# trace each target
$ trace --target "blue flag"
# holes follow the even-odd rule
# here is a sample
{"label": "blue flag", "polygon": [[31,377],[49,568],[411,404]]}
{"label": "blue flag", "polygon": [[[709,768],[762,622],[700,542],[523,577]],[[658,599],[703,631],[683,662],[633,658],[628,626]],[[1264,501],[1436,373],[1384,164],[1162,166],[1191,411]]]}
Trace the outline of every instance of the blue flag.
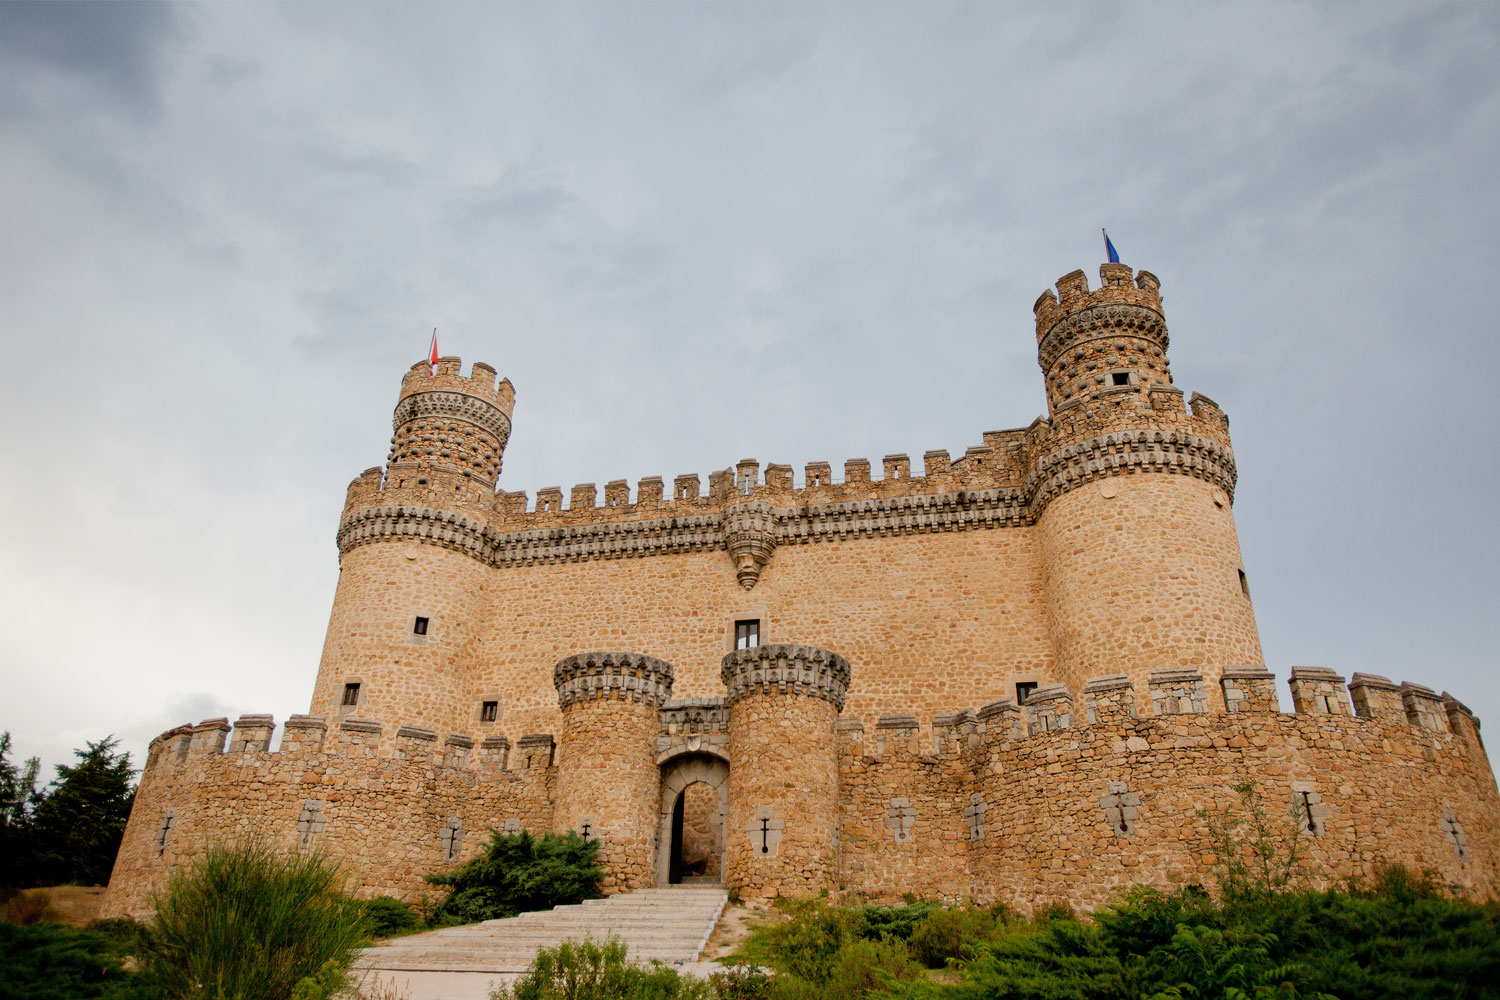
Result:
{"label": "blue flag", "polygon": [[1120,259],[1117,251],[1110,240],[1105,230],[1101,229],[1104,236],[1108,260],[1111,263],[1119,263]]}

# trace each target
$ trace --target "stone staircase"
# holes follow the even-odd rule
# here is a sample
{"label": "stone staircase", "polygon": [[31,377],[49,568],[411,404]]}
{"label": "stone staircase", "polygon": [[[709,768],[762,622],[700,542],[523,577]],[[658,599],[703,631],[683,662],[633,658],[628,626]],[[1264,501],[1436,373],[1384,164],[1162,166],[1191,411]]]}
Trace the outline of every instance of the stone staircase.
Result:
{"label": "stone staircase", "polygon": [[554,947],[563,940],[589,937],[602,941],[614,936],[627,945],[629,959],[640,962],[655,960],[674,965],[696,962],[726,903],[728,894],[721,887],[695,886],[640,890],[542,911],[392,939],[360,952],[355,968],[383,974],[393,972],[512,973],[524,972],[540,947]]}

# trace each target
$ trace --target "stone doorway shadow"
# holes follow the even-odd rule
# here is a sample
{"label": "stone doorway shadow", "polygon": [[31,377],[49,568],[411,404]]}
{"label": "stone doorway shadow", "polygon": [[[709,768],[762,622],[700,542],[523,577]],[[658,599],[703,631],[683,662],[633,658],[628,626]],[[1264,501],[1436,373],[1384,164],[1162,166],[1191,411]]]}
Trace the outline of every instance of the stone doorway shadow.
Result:
{"label": "stone doorway shadow", "polygon": [[728,763],[718,756],[705,754],[686,754],[672,758],[661,765],[661,789],[657,849],[657,876],[659,886],[722,884],[724,859],[724,828],[727,809]]}

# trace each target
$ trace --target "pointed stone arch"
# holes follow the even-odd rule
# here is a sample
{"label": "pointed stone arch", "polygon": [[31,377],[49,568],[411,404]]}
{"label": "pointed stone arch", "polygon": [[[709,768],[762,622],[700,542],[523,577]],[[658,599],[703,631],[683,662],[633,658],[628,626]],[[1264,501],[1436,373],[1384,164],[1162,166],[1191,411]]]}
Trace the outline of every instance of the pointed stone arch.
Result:
{"label": "pointed stone arch", "polygon": [[678,798],[690,785],[701,782],[713,789],[718,796],[721,862],[719,871],[723,871],[724,824],[727,813],[727,801],[729,766],[728,761],[720,755],[708,753],[687,753],[677,755],[661,762],[661,791],[659,806],[656,858],[657,884],[663,886],[670,884],[673,843],[673,814]]}

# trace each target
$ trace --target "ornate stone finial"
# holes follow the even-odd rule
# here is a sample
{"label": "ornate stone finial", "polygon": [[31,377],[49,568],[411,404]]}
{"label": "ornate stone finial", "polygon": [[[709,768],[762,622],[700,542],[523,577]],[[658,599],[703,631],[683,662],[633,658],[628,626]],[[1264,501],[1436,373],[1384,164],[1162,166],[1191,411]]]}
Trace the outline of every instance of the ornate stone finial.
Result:
{"label": "ornate stone finial", "polygon": [[765,502],[752,501],[730,505],[724,511],[724,531],[725,545],[741,586],[748,591],[757,583],[762,569],[770,560],[776,548],[776,510]]}
{"label": "ornate stone finial", "polygon": [[554,669],[554,683],[557,689],[560,708],[565,708],[575,703],[595,699],[630,700],[660,706],[670,698],[673,680],[673,667],[665,661],[638,653],[622,652],[586,652],[567,657],[557,663]]}
{"label": "ornate stone finial", "polygon": [[814,647],[790,644],[769,644],[730,652],[722,660],[721,677],[727,689],[725,703],[730,706],[746,696],[776,692],[802,695],[826,699],[842,712],[851,674],[848,661],[837,654]]}

